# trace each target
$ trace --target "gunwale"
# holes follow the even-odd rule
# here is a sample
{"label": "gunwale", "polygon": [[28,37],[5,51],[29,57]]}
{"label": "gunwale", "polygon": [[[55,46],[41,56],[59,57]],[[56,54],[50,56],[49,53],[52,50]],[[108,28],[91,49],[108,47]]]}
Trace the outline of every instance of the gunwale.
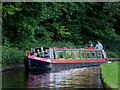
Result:
{"label": "gunwale", "polygon": [[107,61],[108,59],[107,58],[99,59],[66,59],[62,60],[56,59],[50,59],[37,57],[28,55],[28,57],[26,58],[28,58],[40,61],[52,63],[73,63],[86,62],[98,62]]}

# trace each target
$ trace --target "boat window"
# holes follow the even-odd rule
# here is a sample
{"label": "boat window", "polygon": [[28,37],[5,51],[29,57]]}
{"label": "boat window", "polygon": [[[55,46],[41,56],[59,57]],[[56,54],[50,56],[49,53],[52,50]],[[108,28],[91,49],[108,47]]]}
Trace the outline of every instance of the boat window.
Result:
{"label": "boat window", "polygon": [[81,56],[81,59],[85,59],[85,52],[80,52]]}
{"label": "boat window", "polygon": [[64,59],[64,52],[62,51],[58,51],[58,59]]}
{"label": "boat window", "polygon": [[91,52],[86,52],[87,59],[90,59],[91,58],[90,53]]}
{"label": "boat window", "polygon": [[102,56],[101,52],[97,52],[98,57],[99,59],[103,57]]}
{"label": "boat window", "polygon": [[92,52],[92,58],[95,59],[96,59],[96,53],[94,52]]}
{"label": "boat window", "polygon": [[71,51],[66,51],[67,57],[68,59],[72,59],[72,56]]}
{"label": "boat window", "polygon": [[79,51],[74,51],[75,57],[75,59],[79,59],[80,58],[79,53]]}

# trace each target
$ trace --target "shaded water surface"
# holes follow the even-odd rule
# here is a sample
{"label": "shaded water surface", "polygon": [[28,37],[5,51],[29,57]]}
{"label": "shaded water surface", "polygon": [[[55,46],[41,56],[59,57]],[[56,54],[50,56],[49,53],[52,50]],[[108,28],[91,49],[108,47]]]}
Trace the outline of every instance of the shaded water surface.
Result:
{"label": "shaded water surface", "polygon": [[33,72],[25,73],[25,71],[23,70],[15,71],[11,71],[2,73],[3,88],[57,88],[61,87],[68,88],[102,88],[102,85],[100,77],[100,67],[87,67],[85,68],[80,68],[64,70],[53,72],[54,71],[50,72],[39,72],[41,71]]}

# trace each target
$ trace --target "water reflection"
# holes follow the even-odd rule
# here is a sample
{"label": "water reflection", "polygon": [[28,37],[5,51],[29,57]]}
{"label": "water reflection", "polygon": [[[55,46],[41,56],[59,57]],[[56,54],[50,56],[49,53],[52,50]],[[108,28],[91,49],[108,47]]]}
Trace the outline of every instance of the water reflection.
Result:
{"label": "water reflection", "polygon": [[72,69],[64,70],[53,72],[44,72],[38,71],[26,73],[24,70],[15,71],[3,72],[2,75],[2,88],[57,88],[61,87],[66,88],[102,88],[102,84],[100,78],[100,67],[85,67],[87,68],[82,68]]}
{"label": "water reflection", "polygon": [[9,70],[11,71],[2,72],[2,88],[24,88],[25,86],[24,79],[25,81],[24,75],[24,71],[23,70],[21,71],[22,70],[17,71],[13,71]]}
{"label": "water reflection", "polygon": [[63,70],[56,72],[30,72],[26,74],[25,75],[25,85],[26,83],[25,87],[28,88],[44,88],[42,87],[49,88],[57,88],[61,87],[66,88],[102,88],[102,86],[100,78],[100,68],[98,67],[88,67],[86,68],[79,68],[75,69]]}

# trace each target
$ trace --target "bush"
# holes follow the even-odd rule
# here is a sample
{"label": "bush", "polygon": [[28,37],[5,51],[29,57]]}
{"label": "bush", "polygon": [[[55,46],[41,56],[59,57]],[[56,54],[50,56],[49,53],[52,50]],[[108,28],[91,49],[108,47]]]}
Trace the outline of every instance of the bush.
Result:
{"label": "bush", "polygon": [[0,44],[0,62],[2,62],[2,46]]}
{"label": "bush", "polygon": [[2,47],[2,65],[4,66],[11,65],[22,64],[24,60],[25,56],[25,52],[24,51],[17,49],[19,48],[15,48],[11,47],[11,48],[6,47]]}
{"label": "bush", "polygon": [[75,46],[73,43],[69,42],[60,41],[62,42],[58,41],[60,42],[53,42],[43,41],[39,41],[36,43],[27,43],[24,49],[27,50],[31,49],[29,48],[42,47],[53,47],[64,48],[62,47],[71,48],[71,47],[74,48],[81,48],[81,46]]}
{"label": "bush", "polygon": [[116,58],[120,57],[118,54],[112,51],[107,51],[108,58]]}

